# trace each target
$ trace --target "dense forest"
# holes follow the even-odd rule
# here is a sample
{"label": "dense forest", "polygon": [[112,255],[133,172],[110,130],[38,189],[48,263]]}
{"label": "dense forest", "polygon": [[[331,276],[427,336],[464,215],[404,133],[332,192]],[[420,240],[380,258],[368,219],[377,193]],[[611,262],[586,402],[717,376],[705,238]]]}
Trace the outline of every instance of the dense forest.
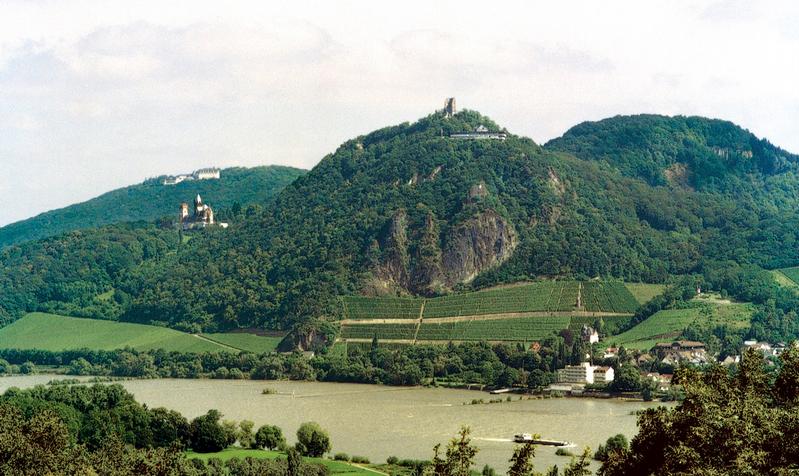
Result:
{"label": "dense forest", "polygon": [[[6,322],[27,311],[42,310],[166,325],[190,331],[249,327],[288,328],[309,318],[337,318],[340,311],[338,296],[345,294],[437,294],[525,279],[614,277],[633,281],[668,282],[680,275],[706,275],[710,282],[724,283],[722,269],[783,267],[799,263],[796,158],[730,123],[699,118],[632,116],[584,124],[543,148],[527,138],[509,135],[507,140],[456,140],[448,134],[485,126],[490,130],[501,130],[493,121],[470,110],[449,117],[436,113],[417,121],[387,128],[347,141],[309,172],[284,188],[267,207],[249,210],[231,229],[194,234],[188,241],[153,227],[114,226],[6,248],[0,255],[0,280],[4,290],[0,310]],[[102,250],[107,244],[125,255],[118,261]]]}
{"label": "dense forest", "polygon": [[304,170],[281,166],[262,166],[250,168],[234,168],[222,169],[219,180],[194,180],[168,186],[162,185],[163,177],[148,179],[142,183],[111,191],[87,201],[43,213],[37,216],[8,225],[0,227],[0,248],[13,244],[57,235],[73,230],[94,228],[109,224],[140,221],[153,221],[166,216],[176,216],[180,202],[190,202],[199,193],[218,211],[229,211],[236,207],[245,207],[251,204],[264,204],[293,180],[305,173]]}

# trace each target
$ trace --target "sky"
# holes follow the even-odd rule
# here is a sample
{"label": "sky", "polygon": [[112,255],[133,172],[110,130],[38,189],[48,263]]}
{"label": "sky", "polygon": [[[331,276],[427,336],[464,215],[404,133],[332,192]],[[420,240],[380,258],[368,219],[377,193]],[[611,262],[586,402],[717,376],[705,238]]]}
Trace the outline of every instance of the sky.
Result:
{"label": "sky", "polygon": [[581,122],[623,114],[647,113],[699,115],[730,120],[790,151],[799,150],[799,1],[657,1],[383,2],[369,1],[269,2],[0,0],[0,226],[159,175],[189,172],[197,168],[278,164],[310,168],[347,139],[385,126],[416,120],[443,106],[444,97],[456,96],[459,107],[481,111],[512,132],[543,143]]}

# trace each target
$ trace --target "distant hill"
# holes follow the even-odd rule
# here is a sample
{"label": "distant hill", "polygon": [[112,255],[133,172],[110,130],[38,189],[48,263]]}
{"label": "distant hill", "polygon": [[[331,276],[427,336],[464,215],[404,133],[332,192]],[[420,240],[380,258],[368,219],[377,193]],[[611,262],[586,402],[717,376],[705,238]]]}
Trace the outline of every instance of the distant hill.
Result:
{"label": "distant hill", "polygon": [[546,149],[568,152],[581,159],[602,162],[618,170],[625,175],[642,179],[653,185],[676,185],[700,190],[741,193],[741,188],[752,190],[752,181],[762,184],[765,178],[799,172],[799,157],[781,149],[728,121],[698,117],[647,115],[615,116],[596,122],[585,122],[571,128],[563,136],[545,144]]}
{"label": "distant hill", "polygon": [[176,185],[163,186],[161,178],[150,179],[142,183],[111,191],[87,201],[44,213],[0,228],[0,248],[13,244],[57,235],[67,231],[91,228],[109,224],[136,221],[151,221],[167,216],[176,215],[180,202],[190,202],[198,193],[218,211],[231,208],[237,203],[243,207],[250,204],[264,204],[284,187],[306,172],[305,170],[281,166],[264,166],[251,168],[230,168],[222,170],[220,180],[200,180],[183,182]]}

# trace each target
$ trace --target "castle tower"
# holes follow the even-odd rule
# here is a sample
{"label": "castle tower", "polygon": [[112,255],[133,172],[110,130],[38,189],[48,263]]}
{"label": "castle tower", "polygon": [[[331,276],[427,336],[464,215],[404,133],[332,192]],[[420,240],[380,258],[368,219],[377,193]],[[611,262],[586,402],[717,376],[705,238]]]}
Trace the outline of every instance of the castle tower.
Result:
{"label": "castle tower", "polygon": [[188,218],[189,214],[188,209],[188,204],[184,202],[180,204],[180,210],[179,217],[181,222]]}
{"label": "castle tower", "polygon": [[201,198],[199,194],[198,193],[195,199],[194,198],[194,203],[195,215],[200,215],[204,208],[204,206]]}
{"label": "castle tower", "polygon": [[454,97],[450,97],[445,99],[444,111],[445,117],[451,117],[457,112],[456,107],[456,101]]}

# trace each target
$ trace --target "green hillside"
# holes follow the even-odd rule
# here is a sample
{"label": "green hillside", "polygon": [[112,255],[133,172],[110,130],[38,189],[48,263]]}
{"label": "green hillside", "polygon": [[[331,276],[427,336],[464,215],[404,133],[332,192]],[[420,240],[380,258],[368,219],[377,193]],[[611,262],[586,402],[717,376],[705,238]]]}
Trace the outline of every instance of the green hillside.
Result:
{"label": "green hillside", "polygon": [[[799,190],[795,157],[729,123],[699,118],[632,116],[581,125],[544,148],[529,139],[508,133],[507,140],[462,140],[449,135],[483,126],[495,132],[503,128],[475,111],[463,111],[450,118],[436,112],[418,121],[385,128],[348,140],[306,174],[285,187],[263,211],[247,214],[229,230],[197,234],[184,244],[169,234],[146,226],[120,225],[68,233],[0,251],[0,318],[6,323],[29,311],[46,311],[164,325],[193,332],[213,332],[252,327],[287,329],[300,322],[307,333],[314,319],[335,320],[346,317],[340,296],[373,295],[425,297],[431,304],[426,315],[476,313],[473,303],[458,304],[468,292],[539,280],[580,281],[667,283],[689,274],[734,293],[738,299],[765,305],[771,298],[779,302],[779,313],[752,326],[761,335],[794,335],[798,329],[786,315],[799,306],[796,295],[781,294],[770,275],[761,282],[762,268],[782,268],[799,264]],[[587,283],[582,307],[610,312],[636,307],[644,294],[595,292]],[[564,288],[556,301],[550,292],[544,310],[573,306],[574,291]],[[414,315],[416,304],[396,301],[383,314]],[[689,181],[676,164],[702,172]],[[529,308],[506,299],[509,309]],[[650,175],[637,168],[650,163]]]}
{"label": "green hillside", "polygon": [[[562,136],[545,144],[548,149],[568,152],[582,159],[603,162],[628,176],[641,178],[653,185],[673,185],[731,193],[740,193],[742,188],[754,190],[751,185],[752,178],[762,179],[798,170],[799,157],[777,147],[728,121],[697,117],[645,115],[619,116],[595,122],[586,122],[573,127]],[[772,199],[780,199],[777,188],[769,190]]]}
{"label": "green hillside", "polygon": [[755,310],[754,306],[748,303],[733,303],[726,301],[711,299],[692,300],[692,307],[659,311],[627,331],[617,335],[611,336],[605,339],[608,343],[613,343],[635,349],[648,350],[658,342],[666,342],[680,338],[686,328],[714,328],[718,326],[724,326],[738,330],[748,328]]}
{"label": "green hillside", "polygon": [[169,186],[162,185],[162,178],[149,179],[143,183],[111,191],[85,202],[46,212],[31,218],[0,227],[0,248],[13,244],[57,235],[69,231],[96,227],[116,223],[138,221],[151,221],[167,216],[176,216],[180,202],[190,202],[198,193],[219,212],[232,209],[236,203],[243,207],[252,204],[264,205],[284,187],[307,171],[281,166],[264,166],[251,168],[233,168],[223,169],[219,180],[206,180],[188,181]]}
{"label": "green hillside", "polygon": [[30,313],[10,325],[0,329],[0,348],[37,349],[55,351],[84,348],[100,350],[109,350],[129,347],[139,350],[162,349],[169,351],[189,352],[232,351],[237,350],[203,338],[166,328],[136,324],[84,319],[41,313]]}

